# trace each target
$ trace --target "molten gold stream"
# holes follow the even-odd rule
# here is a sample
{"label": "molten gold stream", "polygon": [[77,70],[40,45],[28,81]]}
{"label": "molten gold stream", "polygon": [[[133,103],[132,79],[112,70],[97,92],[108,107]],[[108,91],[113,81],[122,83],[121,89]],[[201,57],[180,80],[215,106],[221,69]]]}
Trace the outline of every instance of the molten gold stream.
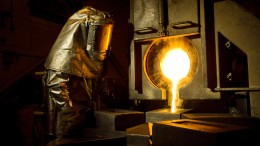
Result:
{"label": "molten gold stream", "polygon": [[178,89],[179,82],[181,79],[186,77],[189,72],[190,68],[190,59],[186,52],[184,51],[180,48],[172,48],[167,52],[165,56],[160,63],[160,66],[163,73],[172,83],[172,98],[169,98],[169,102],[171,103],[171,112],[175,112],[176,110],[177,104],[180,100],[179,95],[179,87]]}

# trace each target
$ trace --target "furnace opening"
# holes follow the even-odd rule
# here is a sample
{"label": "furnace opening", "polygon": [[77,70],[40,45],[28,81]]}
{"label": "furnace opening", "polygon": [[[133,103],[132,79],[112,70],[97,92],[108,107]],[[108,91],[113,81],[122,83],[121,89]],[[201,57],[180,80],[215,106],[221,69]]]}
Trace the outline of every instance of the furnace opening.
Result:
{"label": "furnace opening", "polygon": [[152,44],[148,47],[144,55],[144,61],[143,59],[144,67],[144,72],[147,79],[149,81],[156,87],[162,90],[167,90],[167,96],[168,104],[171,108],[172,113],[177,109],[182,108],[182,97],[179,97],[179,89],[183,88],[189,84],[193,79],[197,72],[198,62],[199,62],[197,50],[191,41],[185,37],[181,36],[177,36],[175,37],[167,37],[154,40]]}

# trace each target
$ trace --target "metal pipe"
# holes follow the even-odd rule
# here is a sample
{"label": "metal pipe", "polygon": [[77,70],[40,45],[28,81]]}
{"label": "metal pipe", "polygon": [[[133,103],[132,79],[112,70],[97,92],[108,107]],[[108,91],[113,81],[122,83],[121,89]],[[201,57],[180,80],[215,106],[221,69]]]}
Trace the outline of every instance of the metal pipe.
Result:
{"label": "metal pipe", "polygon": [[160,30],[161,29],[159,33],[160,33],[161,36],[165,36],[168,35],[166,28],[167,28],[168,17],[167,4],[167,0],[158,0],[158,21],[160,26]]}

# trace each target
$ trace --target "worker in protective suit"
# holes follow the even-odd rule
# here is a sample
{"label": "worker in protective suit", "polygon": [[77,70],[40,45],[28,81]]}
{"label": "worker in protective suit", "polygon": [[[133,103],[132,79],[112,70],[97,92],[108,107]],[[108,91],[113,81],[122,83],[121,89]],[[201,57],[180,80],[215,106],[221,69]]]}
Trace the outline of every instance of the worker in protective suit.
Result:
{"label": "worker in protective suit", "polygon": [[44,101],[47,126],[47,134],[52,136],[59,137],[66,135],[72,135],[81,133],[86,125],[86,121],[91,120],[86,116],[89,110],[93,109],[92,99],[95,88],[95,79],[99,78],[102,74],[103,67],[103,63],[108,53],[114,21],[108,12],[101,11],[91,7],[85,7],[78,11],[71,16],[65,24],[51,49],[44,65],[46,69],[45,74],[42,79],[44,88]]}

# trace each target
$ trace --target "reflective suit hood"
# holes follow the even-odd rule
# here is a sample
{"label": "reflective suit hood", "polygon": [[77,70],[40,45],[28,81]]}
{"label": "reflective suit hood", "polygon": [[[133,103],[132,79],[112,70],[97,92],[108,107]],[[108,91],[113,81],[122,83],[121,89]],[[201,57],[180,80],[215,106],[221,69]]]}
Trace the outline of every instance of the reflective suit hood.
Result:
{"label": "reflective suit hood", "polygon": [[103,64],[102,61],[108,50],[110,42],[113,24],[114,22],[109,13],[102,11],[96,9],[88,6],[78,11],[71,16],[65,24],[62,29],[50,51],[50,52],[44,64],[45,68],[65,73],[88,78],[97,77],[100,73],[103,68]]}

